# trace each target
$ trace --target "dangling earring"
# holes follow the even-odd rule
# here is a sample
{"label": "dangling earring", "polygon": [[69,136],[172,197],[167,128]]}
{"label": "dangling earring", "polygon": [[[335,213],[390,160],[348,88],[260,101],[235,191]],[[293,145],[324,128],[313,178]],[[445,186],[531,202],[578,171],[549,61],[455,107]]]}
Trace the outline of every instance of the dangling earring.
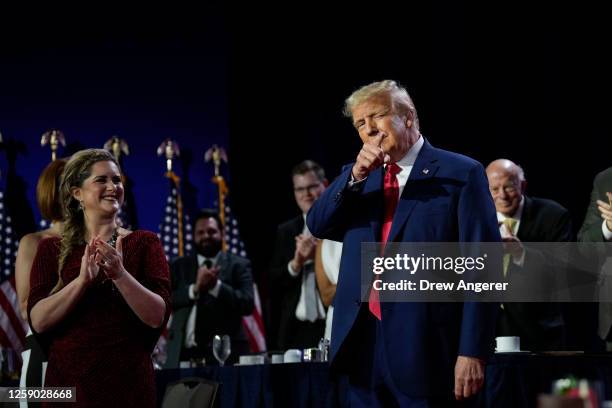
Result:
{"label": "dangling earring", "polygon": [[83,201],[79,201],[79,205],[78,207],[80,211],[84,211],[84,208]]}

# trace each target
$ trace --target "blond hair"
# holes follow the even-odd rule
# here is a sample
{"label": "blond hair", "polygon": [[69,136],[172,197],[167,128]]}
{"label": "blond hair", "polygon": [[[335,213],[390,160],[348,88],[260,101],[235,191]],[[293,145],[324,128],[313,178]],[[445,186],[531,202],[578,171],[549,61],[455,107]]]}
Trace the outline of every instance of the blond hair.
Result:
{"label": "blond hair", "polygon": [[393,80],[384,80],[366,85],[353,92],[345,101],[343,112],[344,116],[352,119],[352,111],[354,107],[375,96],[382,95],[387,95],[391,96],[394,109],[401,115],[412,115],[413,122],[416,130],[419,131],[419,122],[417,112],[414,104],[406,89]]}

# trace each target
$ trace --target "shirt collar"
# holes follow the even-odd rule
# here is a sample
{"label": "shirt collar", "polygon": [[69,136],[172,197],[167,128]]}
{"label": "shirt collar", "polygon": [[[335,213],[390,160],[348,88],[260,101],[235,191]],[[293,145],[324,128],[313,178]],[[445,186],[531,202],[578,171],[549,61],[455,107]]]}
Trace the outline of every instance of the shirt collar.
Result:
{"label": "shirt collar", "polygon": [[215,265],[216,265],[218,261],[221,251],[220,251],[213,257],[209,258],[204,256],[200,254],[197,254],[197,259],[198,265],[202,265],[205,261],[206,260],[210,260],[214,266]]}
{"label": "shirt collar", "polygon": [[419,138],[415,143],[401,159],[396,163],[402,170],[408,167],[412,167],[416,161],[418,155],[424,144],[424,140],[423,136],[419,134]]}
{"label": "shirt collar", "polygon": [[306,235],[311,235],[311,234],[308,228],[306,220],[307,214],[308,213],[302,213],[302,215],[304,223],[304,227],[302,233]]}

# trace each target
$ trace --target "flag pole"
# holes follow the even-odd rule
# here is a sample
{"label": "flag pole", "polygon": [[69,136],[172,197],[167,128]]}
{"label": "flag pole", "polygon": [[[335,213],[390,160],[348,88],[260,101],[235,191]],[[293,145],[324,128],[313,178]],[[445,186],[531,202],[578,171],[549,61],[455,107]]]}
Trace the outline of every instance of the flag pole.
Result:
{"label": "flag pole", "polygon": [[[180,177],[174,173],[172,169],[174,157],[179,157],[180,153],[179,144],[175,141],[168,138],[167,137],[157,149],[157,155],[160,156],[164,155],[166,159],[166,170],[165,177],[169,178],[174,184],[178,192],[180,189]],[[183,222],[183,208],[181,195],[177,193],[177,200],[176,207],[177,205],[178,231],[177,235],[178,243],[178,255],[179,257],[184,255]]]}
{"label": "flag pole", "polygon": [[222,240],[222,248],[223,252],[227,252],[227,245],[225,229],[225,198],[229,192],[227,185],[223,177],[220,173],[221,160],[227,163],[227,156],[225,150],[219,147],[215,144],[205,152],[205,162],[208,162],[212,161],[214,166],[214,175],[211,181],[218,186],[219,218],[221,222]]}
{"label": "flag pole", "polygon": [[[130,153],[128,144],[126,140],[118,137],[117,135],[114,135],[104,143],[103,148],[111,153],[114,157],[118,165],[122,168],[122,155],[129,156]],[[131,228],[132,226],[127,213],[128,203],[124,193],[124,200],[116,218],[120,226],[126,228]],[[121,179],[127,192],[127,176],[124,170],[121,173]]]}

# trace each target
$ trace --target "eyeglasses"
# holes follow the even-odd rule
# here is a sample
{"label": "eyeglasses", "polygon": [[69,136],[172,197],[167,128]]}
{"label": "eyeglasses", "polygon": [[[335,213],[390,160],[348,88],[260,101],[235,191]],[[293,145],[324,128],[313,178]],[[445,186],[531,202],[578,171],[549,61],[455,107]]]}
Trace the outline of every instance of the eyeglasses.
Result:
{"label": "eyeglasses", "polygon": [[321,185],[321,183],[315,183],[317,184],[312,184],[307,186],[301,187],[295,187],[294,190],[295,194],[303,194],[307,192],[311,194],[317,190]]}

